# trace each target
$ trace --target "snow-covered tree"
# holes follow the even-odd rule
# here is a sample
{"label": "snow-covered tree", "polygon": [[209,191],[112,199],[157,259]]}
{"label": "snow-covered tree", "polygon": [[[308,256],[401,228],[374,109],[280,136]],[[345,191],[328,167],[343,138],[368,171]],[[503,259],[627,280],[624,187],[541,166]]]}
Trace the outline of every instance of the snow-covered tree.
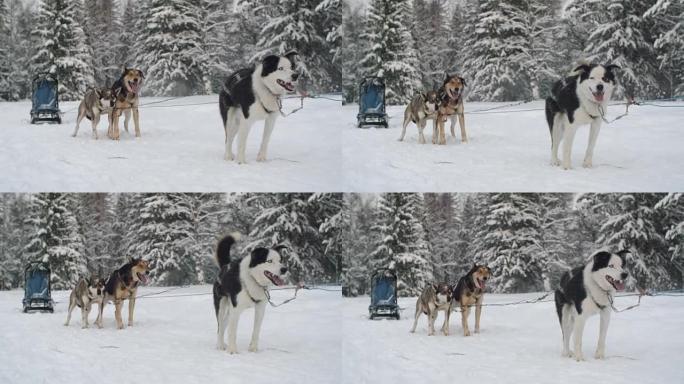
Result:
{"label": "snow-covered tree", "polygon": [[343,95],[343,103],[358,101],[358,88],[362,75],[361,70],[358,64],[361,60],[363,56],[363,52],[367,49],[361,35],[363,31],[365,18],[363,12],[363,8],[359,5],[354,6],[349,2],[344,2],[343,8],[344,14],[342,24],[342,44],[340,48],[341,54],[342,79]]}
{"label": "snow-covered tree", "polygon": [[188,253],[188,246],[191,241],[193,226],[191,209],[184,195],[175,193],[161,193],[144,195],[137,225],[137,231],[134,235],[136,240],[129,249],[128,257],[141,258],[150,261],[151,270],[150,275],[153,282],[160,285],[181,285],[195,282],[195,269],[194,260]]}
{"label": "snow-covered tree", "polygon": [[32,67],[35,72],[49,73],[56,77],[59,82],[59,96],[66,100],[77,100],[83,95],[88,87],[94,84],[94,77],[91,48],[87,43],[85,33],[79,21],[83,19],[83,4],[81,0],[41,0],[35,27],[32,33],[39,42],[36,53],[32,58]]}
{"label": "snow-covered tree", "polygon": [[398,278],[397,288],[399,295],[406,296],[418,295],[427,283],[433,281],[433,271],[427,255],[428,246],[424,240],[425,235],[424,229],[418,216],[418,200],[415,194],[399,193],[388,193],[379,196],[376,214],[376,224],[373,229],[378,232],[378,240],[373,251],[370,256],[370,265],[373,269],[386,268],[394,270]]}
{"label": "snow-covered tree", "polygon": [[118,61],[119,57],[118,55],[122,49],[121,45],[123,42],[119,35],[123,32],[120,17],[120,2],[117,0],[85,0],[85,23],[84,28],[89,47],[92,47],[92,58],[94,73],[95,85],[102,87],[111,86],[120,75],[123,63]]}
{"label": "snow-covered tree", "polygon": [[473,253],[477,259],[487,264],[493,270],[493,278],[491,284],[496,292],[525,292],[543,289],[544,254],[541,248],[541,223],[539,217],[539,194],[530,194],[498,193],[486,196],[487,204],[479,220],[477,237],[473,244]]}
{"label": "snow-covered tree", "polygon": [[362,38],[368,42],[368,49],[360,64],[364,76],[375,76],[384,78],[386,86],[387,104],[406,104],[421,88],[421,77],[418,67],[418,56],[414,39],[410,30],[410,23],[412,14],[410,0],[372,0],[368,12],[366,22],[366,28]]}
{"label": "snow-covered tree", "polygon": [[198,16],[197,1],[183,0],[151,0],[147,13],[145,26],[140,37],[142,42],[137,63],[138,67],[142,68],[146,76],[146,88],[156,95],[185,96],[205,92],[203,76],[206,72],[206,62],[202,60],[203,48],[201,25]]}
{"label": "snow-covered tree", "polygon": [[644,17],[652,23],[655,38],[654,45],[660,70],[664,71],[664,80],[666,92],[666,96],[671,97],[684,94],[684,0],[657,0],[649,3],[655,3],[646,12]]}
{"label": "snow-covered tree", "polygon": [[87,261],[84,254],[84,240],[74,213],[74,206],[73,195],[58,193],[43,193],[30,196],[30,211],[27,221],[31,228],[26,246],[27,260],[48,263],[52,269],[51,281],[53,289],[72,289],[80,277],[87,273]]}

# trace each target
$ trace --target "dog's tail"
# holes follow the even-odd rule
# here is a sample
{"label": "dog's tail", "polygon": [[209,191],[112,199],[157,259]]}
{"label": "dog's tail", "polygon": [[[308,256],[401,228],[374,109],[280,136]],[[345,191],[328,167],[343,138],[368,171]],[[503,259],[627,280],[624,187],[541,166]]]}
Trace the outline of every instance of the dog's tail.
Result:
{"label": "dog's tail", "polygon": [[215,256],[216,256],[216,260],[220,268],[221,268],[230,263],[231,259],[230,251],[234,243],[240,238],[240,233],[234,232],[222,238],[218,243]]}
{"label": "dog's tail", "polygon": [[557,103],[555,99],[549,96],[546,100],[545,110],[546,114],[546,118],[549,128],[550,133],[553,137],[553,127],[556,113],[560,112],[561,110]]}

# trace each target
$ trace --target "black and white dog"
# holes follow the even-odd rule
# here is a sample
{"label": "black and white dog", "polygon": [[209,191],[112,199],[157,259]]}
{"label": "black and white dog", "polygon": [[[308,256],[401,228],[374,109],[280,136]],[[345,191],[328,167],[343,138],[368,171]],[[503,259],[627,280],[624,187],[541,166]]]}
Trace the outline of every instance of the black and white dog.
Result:
{"label": "black and white dog", "polygon": [[[588,65],[584,64],[579,66],[573,71],[575,74],[555,83],[552,89],[552,97],[546,98],[546,117],[552,138],[551,157],[551,165],[561,165],[565,169],[571,169],[571,150],[577,128],[582,125],[590,124],[590,132],[589,141],[583,164],[586,168],[592,168],[593,154],[602,121],[606,112],[609,100],[616,84],[614,70],[620,67],[616,65]],[[562,155],[562,163],[558,156],[558,151],[561,141],[563,142]]]}
{"label": "black and white dog", "polygon": [[625,257],[630,251],[621,251],[616,254],[601,251],[594,254],[588,264],[574,269],[565,273],[561,279],[560,288],[555,291],[555,302],[563,337],[563,356],[573,357],[569,349],[570,337],[574,334],[574,358],[578,361],[584,360],[582,349],[582,337],[585,323],[589,317],[597,313],[600,313],[600,331],[598,345],[595,354],[595,359],[605,359],[605,342],[612,309],[612,297],[615,292],[624,289],[624,282],[628,275],[624,268],[625,264]]}
{"label": "black and white dog", "polygon": [[[213,287],[213,298],[218,327],[217,350],[227,350],[232,354],[237,353],[236,337],[237,327],[240,315],[246,308],[255,307],[254,325],[249,350],[251,352],[256,352],[258,348],[259,334],[265,311],[269,298],[267,289],[272,285],[285,285],[284,276],[287,272],[287,268],[282,265],[280,252],[286,246],[277,246],[271,249],[263,248],[257,248],[244,258],[231,260],[230,250],[239,235],[235,234],[226,236],[219,241],[216,253],[216,258],[220,268],[219,275]],[[228,327],[228,346],[224,343],[226,327]]]}
{"label": "black and white dog", "polygon": [[234,138],[238,134],[238,147],[237,160],[240,165],[246,163],[245,156],[245,149],[249,130],[254,123],[261,120],[265,120],[265,127],[257,161],[265,161],[267,157],[268,144],[278,115],[281,111],[281,105],[280,96],[287,94],[294,93],[299,75],[296,71],[296,61],[297,53],[293,51],[281,56],[270,55],[264,58],[262,62],[254,67],[241,69],[231,75],[226,81],[219,97],[220,110],[225,132],[225,159],[231,162],[234,158],[232,147]]}

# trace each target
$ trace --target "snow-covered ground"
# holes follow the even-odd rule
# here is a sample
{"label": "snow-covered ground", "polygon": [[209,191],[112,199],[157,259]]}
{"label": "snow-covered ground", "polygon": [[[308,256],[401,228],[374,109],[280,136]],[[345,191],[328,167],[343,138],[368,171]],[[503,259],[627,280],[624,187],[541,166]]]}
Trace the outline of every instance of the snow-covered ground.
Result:
{"label": "snow-covered ground", "polygon": [[[490,383],[547,383],[551,384],[608,383],[632,383],[656,384],[682,382],[684,371],[680,354],[684,348],[683,322],[684,316],[684,297],[644,297],[640,307],[613,315],[607,337],[606,361],[593,359],[598,334],[599,316],[592,317],[585,328],[583,350],[588,361],[581,362],[561,357],[561,333],[553,302],[482,308],[481,333],[466,338],[461,334],[460,313],[453,313],[451,321],[451,336],[427,336],[427,324],[425,316],[420,319],[415,334],[409,334],[416,300],[412,298],[400,299],[399,304],[403,308],[401,320],[368,320],[368,297],[344,299],[343,373],[343,383],[458,383],[467,382]],[[512,295],[490,295],[485,298],[486,303],[507,303],[540,296],[538,294]],[[636,302],[636,297],[616,298],[616,305],[623,308]],[[443,318],[441,313],[435,327],[440,329]],[[474,315],[471,313],[470,326],[474,327]]]}
{"label": "snow-covered ground", "polygon": [[[346,120],[343,136],[343,152],[345,175],[345,191],[364,192],[454,192],[534,192],[671,191],[684,190],[684,173],[681,166],[684,162],[684,103],[662,102],[658,104],[679,107],[631,106],[629,115],[609,125],[603,124],[595,151],[593,169],[581,168],[588,139],[589,126],[579,129],[575,139],[572,159],[574,170],[566,171],[550,165],[550,134],[545,120],[542,100],[521,105],[493,110],[491,114],[466,114],[466,127],[470,143],[460,144],[460,129],[456,126],[457,140],[449,137],[447,146],[431,145],[432,121],[426,129],[429,144],[419,145],[417,129],[412,123],[407,129],[407,139],[399,143],[404,107],[388,107],[391,128],[356,129],[357,104],[343,107]],[[500,106],[508,103],[465,103],[466,112]],[[608,119],[624,113],[624,106],[611,106],[608,111]],[[534,111],[509,113],[499,112],[526,109],[542,109]]]}
{"label": "snow-covered ground", "polygon": [[[296,300],[276,308],[267,307],[260,340],[260,351],[256,353],[247,352],[253,321],[253,310],[246,311],[239,324],[238,345],[240,354],[232,355],[215,349],[216,323],[211,295],[142,298],[137,301],[134,327],[116,330],[112,304],[105,307],[105,328],[80,329],[80,309],[75,309],[70,327],[63,326],[68,304],[68,291],[53,292],[53,299],[58,302],[54,313],[22,313],[21,306],[22,291],[0,291],[0,383],[184,383],[272,383],[293,384],[338,382],[341,374],[340,293],[316,290],[300,291]],[[178,295],[211,292],[211,286],[193,286],[172,291],[162,295]],[[274,301],[279,302],[292,296],[292,291],[272,291]],[[158,287],[145,287],[138,292],[143,295],[167,289]],[[127,316],[127,305],[124,305],[124,320]],[[96,317],[93,310],[91,320]]]}
{"label": "snow-covered ground", "polygon": [[[106,138],[107,118],[100,121],[99,130],[100,140],[92,140],[90,121],[83,119],[77,138],[71,137],[75,126],[77,102],[61,102],[60,107],[65,113],[62,125],[30,125],[29,120],[30,102],[0,102],[0,191],[35,192],[42,191],[87,192],[107,192],[240,191],[263,192],[306,191],[339,191],[341,168],[341,132],[343,116],[340,102],[324,99],[306,99],[302,110],[285,118],[279,117],[269,145],[269,161],[263,163],[255,162],[263,130],[263,122],[252,127],[246,151],[248,166],[224,161],[224,135],[216,95],[182,98],[153,104],[165,98],[142,98],[140,116],[142,137],[138,139],[125,133],[121,122],[122,137],[119,143]],[[299,106],[299,99],[286,99],[283,110],[290,111]]]}

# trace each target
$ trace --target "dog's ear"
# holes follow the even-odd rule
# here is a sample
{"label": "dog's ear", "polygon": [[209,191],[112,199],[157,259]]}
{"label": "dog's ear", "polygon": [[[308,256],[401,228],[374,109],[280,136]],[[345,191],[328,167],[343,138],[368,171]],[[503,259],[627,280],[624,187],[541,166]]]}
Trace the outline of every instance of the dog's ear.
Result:
{"label": "dog's ear", "polygon": [[427,100],[427,96],[425,92],[419,92],[419,94],[423,100]]}
{"label": "dog's ear", "polygon": [[624,268],[627,262],[627,256],[632,254],[630,253],[632,253],[629,249],[625,249],[618,252],[617,251],[617,255],[621,258],[623,268]]}
{"label": "dog's ear", "polygon": [[145,78],[144,74],[142,70],[138,70],[139,73],[141,77],[142,78],[144,79]]}
{"label": "dog's ear", "polygon": [[467,86],[466,80],[462,77],[459,77],[460,80],[463,85],[463,86]]}
{"label": "dog's ear", "polygon": [[614,64],[606,64],[608,65],[604,65],[604,66],[607,71],[611,71],[611,72],[615,69],[620,69],[622,68],[618,65]]}
{"label": "dog's ear", "polygon": [[445,75],[445,80],[447,80],[451,77],[449,73],[445,71],[444,73]]}
{"label": "dog's ear", "polygon": [[265,57],[262,61],[262,70],[261,77],[265,77],[274,72],[277,70],[279,61],[280,60],[278,56],[272,55],[270,55]]}
{"label": "dog's ear", "polygon": [[587,73],[591,71],[591,69],[589,65],[585,64],[581,64],[574,69],[573,72],[578,72]]}
{"label": "dog's ear", "polygon": [[287,58],[294,64],[296,60],[299,55],[297,51],[293,50],[291,50],[284,54],[283,56]]}

